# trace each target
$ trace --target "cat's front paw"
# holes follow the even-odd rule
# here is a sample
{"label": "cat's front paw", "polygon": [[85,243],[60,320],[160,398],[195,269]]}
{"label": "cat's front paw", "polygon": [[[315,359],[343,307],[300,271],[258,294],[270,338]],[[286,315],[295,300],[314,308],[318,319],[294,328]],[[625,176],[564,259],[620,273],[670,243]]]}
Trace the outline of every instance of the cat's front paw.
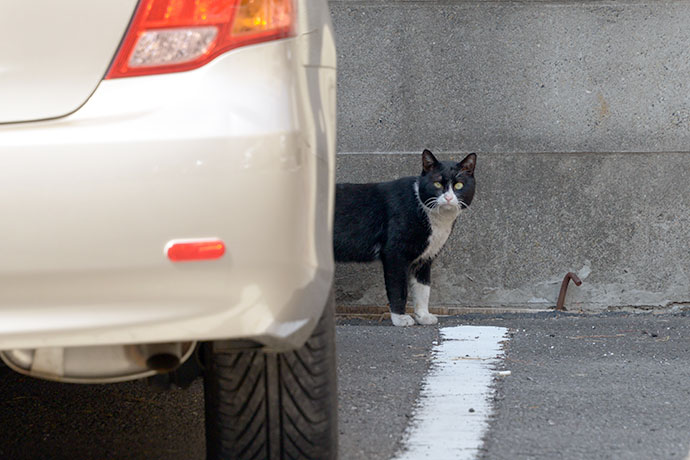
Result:
{"label": "cat's front paw", "polygon": [[415,314],[415,321],[421,325],[430,325],[437,324],[438,322],[438,318],[434,315],[430,313],[425,313],[421,314]]}
{"label": "cat's front paw", "polygon": [[415,324],[415,320],[409,315],[405,314],[401,315],[393,313],[391,313],[391,319],[394,326],[411,326]]}

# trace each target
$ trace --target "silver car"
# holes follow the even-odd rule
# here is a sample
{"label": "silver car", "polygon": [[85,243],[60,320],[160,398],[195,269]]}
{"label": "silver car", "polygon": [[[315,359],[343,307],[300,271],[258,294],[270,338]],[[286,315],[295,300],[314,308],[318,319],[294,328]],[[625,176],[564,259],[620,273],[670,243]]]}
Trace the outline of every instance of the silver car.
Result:
{"label": "silver car", "polygon": [[335,100],[336,56],[327,0],[39,0],[30,2],[0,1],[0,217],[0,358],[11,368],[26,375],[63,382],[104,383],[143,378],[169,383],[200,372],[205,377],[207,458],[334,458],[337,444],[332,279],[332,224],[335,142]]}

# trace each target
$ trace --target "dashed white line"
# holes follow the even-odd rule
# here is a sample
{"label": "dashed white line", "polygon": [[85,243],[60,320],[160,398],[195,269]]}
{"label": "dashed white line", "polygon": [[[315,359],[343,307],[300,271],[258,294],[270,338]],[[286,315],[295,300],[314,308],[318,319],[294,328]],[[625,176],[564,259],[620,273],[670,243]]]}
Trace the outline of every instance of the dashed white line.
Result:
{"label": "dashed white line", "polygon": [[492,408],[489,400],[493,394],[492,382],[497,373],[495,369],[503,354],[502,342],[506,341],[508,329],[496,327],[459,326],[440,328],[442,342],[434,347],[434,355],[430,371],[423,383],[417,407],[404,438],[401,452],[396,456],[396,460],[417,460],[421,459],[448,460],[473,459],[477,457]]}

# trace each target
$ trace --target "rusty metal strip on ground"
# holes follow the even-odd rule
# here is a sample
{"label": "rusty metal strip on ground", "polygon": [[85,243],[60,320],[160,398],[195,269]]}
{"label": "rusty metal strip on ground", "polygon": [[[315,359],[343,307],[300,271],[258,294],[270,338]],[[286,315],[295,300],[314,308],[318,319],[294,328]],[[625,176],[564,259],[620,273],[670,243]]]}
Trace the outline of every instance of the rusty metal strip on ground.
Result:
{"label": "rusty metal strip on ground", "polygon": [[565,276],[561,285],[558,300],[556,305],[555,310],[560,311],[567,311],[564,304],[568,286],[571,279],[578,287],[583,283],[576,274],[572,272],[568,272]]}

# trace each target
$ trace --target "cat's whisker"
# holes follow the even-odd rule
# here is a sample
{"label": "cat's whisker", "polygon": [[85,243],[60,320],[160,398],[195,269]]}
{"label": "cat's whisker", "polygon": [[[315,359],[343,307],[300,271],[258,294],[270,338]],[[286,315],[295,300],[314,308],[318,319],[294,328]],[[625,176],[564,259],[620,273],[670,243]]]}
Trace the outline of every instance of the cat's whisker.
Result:
{"label": "cat's whisker", "polygon": [[424,206],[429,209],[434,209],[437,205],[437,200],[435,197],[431,197],[424,202],[423,205]]}

